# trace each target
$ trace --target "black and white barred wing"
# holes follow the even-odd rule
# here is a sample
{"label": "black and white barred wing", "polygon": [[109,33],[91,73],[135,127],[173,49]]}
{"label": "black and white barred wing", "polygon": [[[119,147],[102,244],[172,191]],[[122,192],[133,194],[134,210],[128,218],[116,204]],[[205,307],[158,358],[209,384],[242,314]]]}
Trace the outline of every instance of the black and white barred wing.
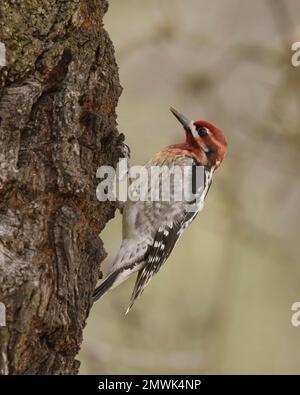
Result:
{"label": "black and white barred wing", "polygon": [[204,169],[204,174],[203,183],[199,188],[198,193],[195,194],[195,198],[185,203],[182,211],[173,218],[171,222],[170,221],[166,222],[164,226],[160,226],[156,232],[154,238],[152,245],[149,246],[145,255],[145,263],[142,269],[139,270],[135,285],[126,314],[130,309],[134,302],[142,293],[154,274],[156,274],[167,259],[171,253],[183,231],[186,229],[196,216],[203,206],[203,203],[209,189],[211,182],[211,172]]}
{"label": "black and white barred wing", "polygon": [[[147,285],[153,276],[153,275],[157,273],[163,264],[167,259],[171,253],[180,236],[182,232],[181,230],[185,223],[181,223],[176,226],[171,227],[167,226],[163,228],[159,228],[155,236],[153,244],[149,247],[146,255],[145,264],[143,268],[139,270],[135,285],[128,308],[126,313],[130,310],[135,300],[140,296]],[[186,217],[186,221],[190,221],[192,217],[196,216],[192,213],[187,213]]]}

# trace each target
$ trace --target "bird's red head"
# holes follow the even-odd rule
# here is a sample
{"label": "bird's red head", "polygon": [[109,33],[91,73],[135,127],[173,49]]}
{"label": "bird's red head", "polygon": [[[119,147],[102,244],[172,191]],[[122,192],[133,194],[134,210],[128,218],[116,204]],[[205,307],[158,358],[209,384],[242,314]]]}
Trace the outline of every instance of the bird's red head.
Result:
{"label": "bird's red head", "polygon": [[172,108],[170,110],[183,126],[186,133],[186,140],[185,145],[188,151],[192,153],[202,163],[217,168],[223,160],[227,151],[227,141],[224,133],[213,124],[203,120],[194,121],[190,120],[176,110]]}

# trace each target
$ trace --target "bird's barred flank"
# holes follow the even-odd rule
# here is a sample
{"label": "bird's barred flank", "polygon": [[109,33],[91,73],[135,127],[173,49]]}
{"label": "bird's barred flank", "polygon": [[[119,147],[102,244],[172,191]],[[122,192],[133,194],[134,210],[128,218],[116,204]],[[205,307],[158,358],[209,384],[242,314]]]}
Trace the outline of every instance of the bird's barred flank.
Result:
{"label": "bird's barred flank", "polygon": [[[137,276],[135,284],[126,313],[127,314],[136,300],[143,292],[145,288],[152,278],[160,269],[171,253],[184,230],[188,227],[202,208],[212,182],[213,173],[221,165],[227,150],[227,141],[224,133],[213,124],[206,121],[192,121],[171,107],[171,111],[184,128],[186,138],[184,142],[168,146],[160,151],[146,164],[145,168],[149,170],[151,166],[162,167],[166,165],[170,168],[177,166],[182,169],[189,167],[188,177],[185,181],[189,191],[181,200],[170,199],[165,201],[160,197],[158,201],[138,199],[126,200],[123,211],[123,239],[120,249],[109,268],[108,273],[102,282],[95,290],[93,296],[94,302],[109,290],[119,285],[136,272]],[[174,195],[182,191],[183,186],[173,176],[171,188]],[[147,192],[152,196],[157,196],[157,191],[153,191],[154,184],[147,179]],[[203,176],[199,186],[199,168],[203,169]],[[160,180],[159,187],[165,187],[164,183]]]}

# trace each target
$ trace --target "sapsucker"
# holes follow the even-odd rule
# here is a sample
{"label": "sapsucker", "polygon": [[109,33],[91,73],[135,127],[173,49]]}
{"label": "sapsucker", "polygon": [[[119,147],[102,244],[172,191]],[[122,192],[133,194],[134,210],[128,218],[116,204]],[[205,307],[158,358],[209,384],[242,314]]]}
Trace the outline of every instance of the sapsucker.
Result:
{"label": "sapsucker", "polygon": [[[102,282],[95,290],[93,296],[94,301],[100,298],[106,291],[117,286],[136,272],[138,272],[133,292],[126,313],[132,306],[134,302],[141,294],[155,273],[157,273],[172,251],[181,234],[193,220],[202,207],[212,181],[213,172],[219,167],[227,152],[227,142],[224,133],[214,125],[206,121],[192,121],[171,107],[173,114],[183,126],[186,136],[185,142],[168,146],[156,154],[144,167],[149,171],[154,167],[172,169],[177,168],[188,170],[182,172],[184,180],[183,184],[175,180],[175,177],[171,178],[172,182],[168,188],[170,192],[170,199],[152,199],[132,201],[131,199],[126,201],[123,213],[123,240],[120,248],[108,271],[108,273]],[[193,193],[181,195],[182,199],[173,199],[179,189],[187,189]],[[164,179],[160,176],[157,188],[164,190]],[[147,180],[147,190],[151,196],[153,185],[151,181]],[[194,171],[201,168],[202,172]],[[197,178],[202,178],[199,184]]]}

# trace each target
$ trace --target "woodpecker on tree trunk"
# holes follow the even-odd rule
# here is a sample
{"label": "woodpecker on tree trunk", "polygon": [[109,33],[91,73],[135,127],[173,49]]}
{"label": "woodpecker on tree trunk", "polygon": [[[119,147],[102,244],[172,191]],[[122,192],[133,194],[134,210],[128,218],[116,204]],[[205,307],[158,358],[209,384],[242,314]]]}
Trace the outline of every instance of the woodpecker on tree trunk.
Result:
{"label": "woodpecker on tree trunk", "polygon": [[[126,313],[127,314],[134,302],[142,293],[154,274],[157,273],[172,251],[183,231],[188,227],[202,207],[212,181],[213,172],[219,167],[225,156],[227,149],[227,141],[224,133],[213,124],[203,120],[195,121],[190,120],[176,110],[172,108],[170,110],[182,125],[185,131],[186,137],[184,142],[168,146],[156,154],[145,166],[148,171],[155,166],[161,168],[166,167],[172,170],[173,168],[188,169],[185,173],[184,186],[193,191],[192,195],[195,199],[190,199],[185,195],[179,201],[173,198],[183,185],[174,181],[170,187],[170,197],[168,201],[161,200],[155,201],[142,199],[135,201],[127,200],[124,206],[123,217],[123,240],[118,253],[111,265],[106,276],[102,282],[95,290],[93,296],[93,301],[97,300],[110,289],[114,288],[130,277],[133,273],[138,272],[136,281]],[[151,181],[147,189],[151,195],[153,186]],[[164,184],[161,178],[158,187],[163,190]],[[202,175],[200,183],[195,182],[201,173]],[[201,168],[203,172],[196,172]]]}

